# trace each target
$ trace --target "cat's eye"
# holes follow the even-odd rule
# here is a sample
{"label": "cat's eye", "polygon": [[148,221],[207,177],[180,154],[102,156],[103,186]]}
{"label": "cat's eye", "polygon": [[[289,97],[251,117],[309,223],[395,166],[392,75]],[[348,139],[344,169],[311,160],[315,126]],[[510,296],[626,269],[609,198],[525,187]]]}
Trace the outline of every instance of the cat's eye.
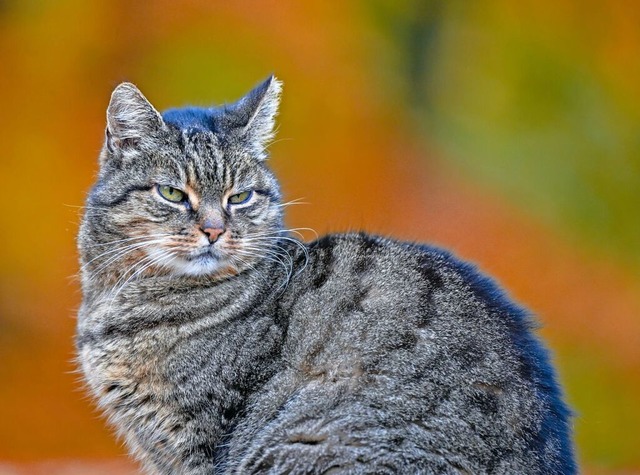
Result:
{"label": "cat's eye", "polygon": [[244,191],[244,192],[236,194],[229,196],[228,201],[230,204],[237,205],[245,203],[252,197],[253,192],[251,191]]}
{"label": "cat's eye", "polygon": [[165,199],[171,202],[176,203],[180,202],[185,201],[186,195],[184,192],[176,188],[166,185],[157,185],[157,190],[160,195]]}

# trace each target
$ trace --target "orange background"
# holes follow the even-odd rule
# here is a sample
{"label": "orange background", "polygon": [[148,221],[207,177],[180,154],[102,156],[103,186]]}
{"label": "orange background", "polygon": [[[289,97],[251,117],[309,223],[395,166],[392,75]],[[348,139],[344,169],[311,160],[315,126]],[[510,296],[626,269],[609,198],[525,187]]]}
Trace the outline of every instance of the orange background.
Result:
{"label": "orange background", "polygon": [[0,174],[3,200],[0,226],[0,473],[127,473],[135,470],[86,398],[73,363],[74,314],[80,299],[74,241],[84,196],[95,175],[110,90],[121,80],[134,81],[158,109],[186,104],[207,105],[233,101],[273,71],[285,84],[278,137],[272,148],[271,164],[281,178],[286,200],[300,198],[308,204],[289,207],[288,226],[313,228],[319,233],[359,229],[446,246],[501,280],[513,296],[539,315],[571,402],[576,409],[576,443],[585,473],[640,473],[640,221],[637,210],[640,192],[640,3],[566,0],[513,2],[505,0],[478,2],[413,0],[331,1],[112,1],[0,2]]}

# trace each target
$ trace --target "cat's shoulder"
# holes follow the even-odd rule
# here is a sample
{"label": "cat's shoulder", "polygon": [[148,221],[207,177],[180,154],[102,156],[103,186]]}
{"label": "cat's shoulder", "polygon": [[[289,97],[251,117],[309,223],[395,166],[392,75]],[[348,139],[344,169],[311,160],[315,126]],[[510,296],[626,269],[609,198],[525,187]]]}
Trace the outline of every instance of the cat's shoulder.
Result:
{"label": "cat's shoulder", "polygon": [[328,234],[309,243],[308,248],[311,253],[333,253],[347,260],[351,260],[363,256],[367,256],[374,260],[396,263],[400,266],[415,265],[420,268],[431,268],[458,275],[471,280],[482,277],[476,266],[456,256],[453,252],[431,244],[397,239],[364,232],[347,232],[341,233]]}
{"label": "cat's shoulder", "polygon": [[[309,254],[326,267],[336,268],[338,263],[356,272],[383,271],[389,276],[404,276],[408,273],[421,280],[428,281],[432,287],[458,291],[462,290],[473,298],[483,302],[488,308],[509,314],[518,321],[525,322],[528,327],[531,321],[527,311],[513,301],[498,282],[479,269],[477,265],[458,256],[453,252],[435,245],[412,241],[400,240],[364,232],[330,233],[308,244]],[[412,283],[406,281],[402,284]]]}

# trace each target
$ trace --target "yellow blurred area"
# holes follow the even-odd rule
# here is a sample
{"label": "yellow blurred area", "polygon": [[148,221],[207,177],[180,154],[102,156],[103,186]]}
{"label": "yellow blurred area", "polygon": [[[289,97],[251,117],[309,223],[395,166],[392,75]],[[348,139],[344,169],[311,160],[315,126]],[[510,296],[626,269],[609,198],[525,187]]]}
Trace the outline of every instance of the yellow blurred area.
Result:
{"label": "yellow blurred area", "polygon": [[[480,265],[540,318],[571,402],[576,408],[576,443],[584,473],[640,473],[640,278],[630,256],[639,254],[635,238],[638,203],[629,203],[623,188],[637,182],[638,157],[617,154],[623,136],[636,145],[640,143],[640,3],[564,0],[514,2],[494,0],[472,8],[468,2],[372,1],[127,1],[0,1],[0,174],[3,199],[0,230],[0,474],[45,473],[131,473],[134,469],[83,391],[73,360],[74,313],[80,302],[75,237],[84,197],[95,176],[110,91],[122,80],[134,81],[158,109],[189,104],[208,105],[233,101],[272,72],[285,82],[277,139],[271,148],[271,163],[281,180],[286,200],[299,198],[308,204],[288,207],[288,226],[312,228],[319,233],[357,229],[445,246]],[[499,138],[511,151],[510,132],[495,133],[496,124],[508,122],[518,134],[520,124],[505,113],[518,97],[508,84],[526,66],[494,53],[505,37],[526,46],[541,65],[551,56],[566,70],[602,86],[602,103],[617,111],[609,130],[600,160],[584,164],[579,154],[558,174],[532,165],[488,161]],[[612,176],[600,185],[616,208],[600,207],[599,194],[590,195],[563,215],[564,189],[581,197],[581,166],[595,176]],[[428,50],[411,50],[411,38],[432,32],[419,21],[435,13],[440,57],[412,70],[411,54],[429,56]],[[522,100],[522,120],[549,121],[535,95]],[[532,191],[515,198],[509,185],[532,177]],[[566,130],[553,125],[556,135],[542,145],[572,150],[562,139]],[[534,191],[546,189],[548,179],[560,194],[538,200]],[[616,232],[627,238],[611,251],[598,243],[614,240]],[[573,210],[585,210],[585,219],[565,227]],[[476,47],[468,63],[454,61],[469,45]],[[514,146],[535,147],[537,134],[529,134]],[[557,70],[542,68],[536,88]],[[591,240],[590,224],[609,233]],[[579,121],[580,114],[563,116],[557,123]],[[472,124],[479,137],[458,133]],[[422,87],[427,92],[424,104],[415,108]],[[76,464],[104,460],[98,469]],[[579,106],[592,88],[574,102]],[[555,93],[542,87],[541,97]],[[601,221],[589,221],[592,210]],[[482,150],[481,136],[490,137]]]}

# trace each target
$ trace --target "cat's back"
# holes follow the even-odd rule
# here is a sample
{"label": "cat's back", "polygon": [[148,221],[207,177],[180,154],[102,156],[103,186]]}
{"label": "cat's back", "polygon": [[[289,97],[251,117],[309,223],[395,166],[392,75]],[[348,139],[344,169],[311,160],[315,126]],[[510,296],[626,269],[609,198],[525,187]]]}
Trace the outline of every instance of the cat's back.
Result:
{"label": "cat's back", "polygon": [[291,281],[281,304],[289,316],[289,325],[282,353],[287,369],[274,378],[266,391],[253,402],[256,413],[269,424],[252,427],[251,418],[246,426],[257,449],[244,451],[242,470],[286,469],[286,460],[307,460],[321,468],[323,458],[337,465],[342,460],[357,473],[360,459],[364,467],[393,467],[397,470],[463,473],[571,473],[573,469],[568,436],[568,412],[561,399],[545,350],[532,333],[527,315],[505,297],[498,287],[471,266],[438,249],[361,234],[344,234],[325,237],[308,245],[307,256],[297,256],[304,267]]}
{"label": "cat's back", "polygon": [[531,334],[532,322],[526,312],[509,300],[494,282],[481,274],[475,267],[456,258],[448,252],[435,247],[398,241],[361,233],[329,235],[308,245],[307,262],[302,272],[294,278],[288,298],[290,303],[289,334],[290,342],[299,337],[309,342],[318,332],[329,331],[321,340],[333,343],[342,337],[349,338],[351,348],[361,347],[369,353],[403,350],[411,352],[418,348],[420,353],[447,350],[448,360],[473,361],[489,356],[493,350],[511,358],[508,362],[519,369],[538,359],[539,354],[527,354],[533,349],[528,343],[539,348]]}

